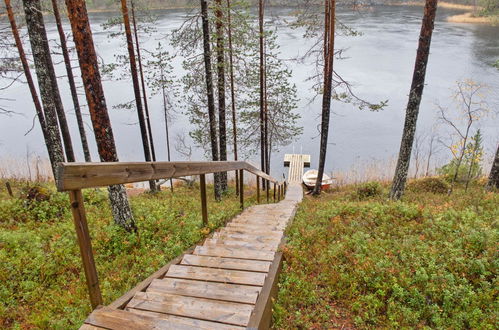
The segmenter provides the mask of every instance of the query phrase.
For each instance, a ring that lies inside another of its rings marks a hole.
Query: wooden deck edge
[[[283,254],[280,250],[286,241],[286,236],[283,236],[279,245],[279,250],[276,252],[274,260],[271,265],[268,275],[259,295],[254,309],[250,317],[247,329],[256,330],[256,329],[260,330],[269,329],[272,323],[272,306],[278,292],[278,280],[282,269],[284,258]],[[292,223],[297,211],[299,202],[297,203],[294,208],[287,226],[286,229]]]

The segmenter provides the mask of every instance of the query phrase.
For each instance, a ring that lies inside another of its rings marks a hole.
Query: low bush
[[[439,177],[428,177],[424,178],[413,180],[408,183],[407,188],[409,190],[418,193],[426,192],[430,193],[441,194],[447,193],[450,188],[450,186],[447,181]]]
[[[360,199],[364,199],[381,195],[383,190],[381,184],[378,182],[372,181],[374,182],[369,182],[361,184],[357,187],[356,192],[356,196]]]

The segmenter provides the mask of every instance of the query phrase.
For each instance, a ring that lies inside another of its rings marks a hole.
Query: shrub
[[[358,186],[356,190],[356,194],[359,199],[364,199],[370,197],[378,196],[381,195],[382,191],[382,187],[380,183],[378,182],[368,182],[362,184]]]
[[[447,193],[450,187],[448,183],[443,179],[439,177],[426,177],[409,182],[407,188],[408,190],[419,193],[422,192],[426,192],[438,194],[442,194]]]

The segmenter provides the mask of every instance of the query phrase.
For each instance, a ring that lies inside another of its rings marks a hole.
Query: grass
[[[388,186],[384,183],[382,194],[359,195],[363,190],[356,186],[347,186],[317,198],[307,197],[301,205],[293,223],[287,231],[288,243],[284,248],[285,262],[279,285],[279,292],[274,311],[275,327],[281,329],[322,329],[339,327],[380,328],[462,328],[492,329],[497,325],[499,313],[498,292],[499,284],[498,275],[499,257],[497,248],[498,244],[499,194],[484,192],[481,185],[474,185],[468,193],[459,189],[450,197],[445,194],[426,192],[419,189],[409,190],[401,202],[387,201]]]
[[[68,208],[69,202],[67,194],[55,192],[52,184],[41,184],[41,188],[51,199],[47,201],[28,201],[24,195],[28,183],[12,182],[15,198],[8,197],[3,181],[0,181],[0,328],[38,328],[75,329],[79,327],[90,311],[89,301],[72,219]],[[89,224],[104,303],[109,304],[169,261],[206,236],[209,232],[240,212],[238,200],[233,190],[220,203],[214,202],[212,191],[208,191],[209,203],[209,228],[202,228],[198,188],[178,187],[173,194],[167,191],[152,195],[146,193],[130,198],[140,235],[128,234],[113,224],[106,191],[88,189],[84,191]],[[254,204],[255,198],[250,189],[245,189],[252,197],[246,198],[246,205]]]

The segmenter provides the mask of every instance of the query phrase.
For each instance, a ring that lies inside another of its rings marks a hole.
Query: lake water
[[[342,21],[363,34],[357,37],[338,37],[336,47],[348,49],[344,55],[347,59],[335,61],[335,70],[354,85],[354,90],[360,96],[371,101],[390,100],[385,110],[378,112],[360,111],[352,105],[334,102],[330,128],[330,144],[327,160],[327,170],[344,170],[360,163],[375,160],[387,160],[397,155],[401,137],[408,93],[411,81],[423,7],[381,6],[368,11],[358,12],[339,10],[339,16]],[[439,8],[433,37],[425,90],[420,110],[419,131],[429,130],[436,121],[436,102],[448,106],[450,93],[456,81],[469,78],[488,85],[491,91],[486,98],[491,108],[499,110],[499,71],[490,65],[499,58],[499,27],[483,25],[448,23],[446,17],[460,12]],[[16,101],[5,104],[24,116],[1,117],[0,122],[0,154],[9,157],[24,157],[27,151],[35,154],[46,155],[42,136],[38,125],[32,132],[25,136],[31,125],[34,112],[33,105],[25,85],[16,84],[3,94]],[[281,148],[280,152],[273,154],[272,168],[273,174],[278,175],[285,171],[282,166],[283,153],[300,152],[311,154],[313,168],[317,164],[319,144],[317,128],[321,108],[320,99],[310,102],[313,95],[310,82],[305,79],[314,73],[314,65],[287,61],[288,66],[293,70],[293,82],[297,85],[300,99],[298,111],[302,117],[300,123],[304,128],[304,133],[294,144]],[[105,81],[104,86],[120,160],[125,161],[142,161],[143,155],[135,112],[111,109],[115,104],[133,99],[132,83],[120,81]],[[282,22],[276,23],[283,58],[289,59],[304,53],[313,41],[302,39],[302,31],[291,29]],[[91,14],[94,39],[99,55],[107,62],[112,61],[115,50],[123,47],[118,39],[109,39],[100,25],[110,14]],[[159,97],[149,101],[157,153],[159,161],[166,159],[166,152],[162,111]],[[153,46],[164,34],[179,26],[185,14],[182,10],[160,11],[156,35],[143,43],[145,47]],[[489,159],[499,139],[499,120],[495,117],[481,123]],[[75,119],[73,115],[69,90],[61,79],[60,86],[71,127],[74,144],[82,161]],[[183,115],[177,113],[172,129],[172,135],[189,131],[189,123]],[[47,17],[49,38],[56,39],[56,31],[52,19]],[[286,17],[291,11],[283,8],[271,8],[270,12]],[[191,160],[203,160],[203,152],[196,149]],[[176,58],[173,64],[180,75],[181,58]],[[95,143],[90,135],[93,158],[97,159]],[[172,160],[181,160],[181,156],[174,151]],[[56,70],[63,76],[64,67],[60,64]],[[440,159],[448,157],[443,150]]]

